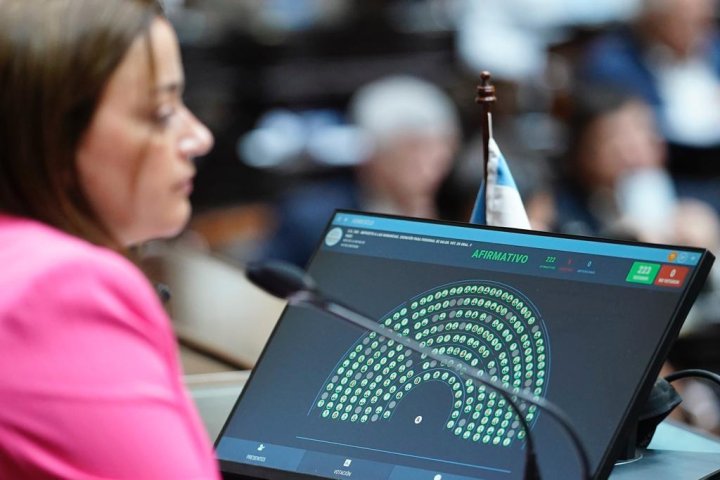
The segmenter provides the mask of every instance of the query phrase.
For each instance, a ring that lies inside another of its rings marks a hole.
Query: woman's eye
[[[169,123],[175,114],[177,110],[173,107],[162,107],[155,111],[154,117],[154,121],[159,125],[165,126]]]

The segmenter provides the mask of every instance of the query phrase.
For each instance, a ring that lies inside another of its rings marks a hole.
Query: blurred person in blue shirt
[[[616,237],[653,242],[691,245],[717,250],[720,243],[720,223],[713,209],[702,201],[684,198],[677,194],[666,167],[667,145],[658,131],[652,110],[643,99],[612,88],[585,85],[575,93],[573,100],[573,112],[568,122],[568,136],[566,153],[558,166],[558,175],[551,193],[538,195],[530,203],[531,221],[536,228],[581,235]],[[538,204],[545,204],[546,208],[538,208]]]
[[[580,75],[583,80],[621,87],[637,95],[653,107],[661,133],[670,144],[670,169],[677,178],[693,177],[702,181],[693,183],[686,189],[682,182],[678,185],[682,192],[703,198],[720,210],[720,195],[716,191],[718,185],[708,186],[706,177],[720,177],[720,162],[717,157],[720,152],[720,37],[715,20],[716,0],[644,0],[640,11],[633,23],[619,30],[602,36],[591,44],[580,67]]]

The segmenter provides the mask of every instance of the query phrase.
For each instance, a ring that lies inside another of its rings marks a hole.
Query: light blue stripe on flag
[[[470,223],[515,228],[530,229],[530,224],[518,190],[506,161],[494,139],[490,139],[487,179],[487,185],[483,182],[480,188],[471,217]]]

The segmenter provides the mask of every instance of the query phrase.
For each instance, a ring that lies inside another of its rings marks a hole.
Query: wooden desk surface
[[[178,245],[156,245],[146,263],[153,262],[159,279],[169,286],[171,297],[166,306],[173,321],[173,328],[182,344],[238,368],[249,368],[253,367],[285,306],[285,302],[268,295],[246,280],[242,269],[204,252]]]

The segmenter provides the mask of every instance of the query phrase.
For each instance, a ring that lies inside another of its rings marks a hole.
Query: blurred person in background
[[[637,95],[653,107],[660,131],[669,143],[669,166],[678,183],[681,193],[704,199],[720,211],[720,113],[720,35],[716,23],[717,0],[644,0],[640,11],[631,25],[598,38],[588,49],[580,67],[580,75],[584,81],[619,86]]]
[[[178,351],[170,322],[153,287],[129,258],[129,248],[151,239],[176,235],[184,226],[191,212],[189,200],[195,169],[192,158],[206,154],[213,142],[211,134],[182,103],[184,79],[176,35],[155,0],[0,0],[0,265],[0,346],[5,360],[0,366],[0,477],[9,479],[170,478],[218,479],[219,474],[209,439],[183,384]]]
[[[451,169],[460,138],[459,120],[455,105],[439,87],[418,78],[409,76],[390,76],[372,82],[359,89],[352,97],[349,109],[351,119],[371,145],[369,156],[356,167],[352,177],[305,185],[289,193],[277,205],[278,227],[263,249],[263,257],[285,260],[304,266],[309,259],[333,210],[337,208],[356,209],[384,213],[429,218],[437,218],[436,195],[441,184]]]
[[[527,210],[534,228],[566,233],[708,248],[717,254],[720,243],[720,223],[714,210],[700,200],[678,197],[666,168],[666,145],[656,128],[652,109],[640,98],[607,87],[586,87],[577,91],[573,101],[574,113],[568,120],[569,130],[568,147],[552,191],[539,194],[529,200]],[[676,348],[669,358],[679,358],[684,362],[674,365],[683,368],[713,368],[706,360],[715,356],[716,344],[704,350],[691,343],[693,350],[688,352],[688,338],[699,333],[706,339],[709,329],[720,322],[720,286],[719,270],[715,267],[686,320]],[[676,385],[683,398],[682,406],[673,413],[676,418],[709,430],[720,429],[720,403],[711,388],[693,380]],[[673,365],[666,364],[666,374],[673,370]]]
[[[667,145],[658,132],[651,108],[640,98],[612,88],[587,86],[578,90],[573,101],[573,114],[568,122],[568,147],[563,160],[558,167],[558,176],[551,195],[541,194],[530,201],[531,221],[536,228],[573,234],[631,238],[642,241],[679,244],[703,247],[716,250],[720,243],[720,228],[716,214],[708,205],[698,200],[678,198],[666,168]]]

